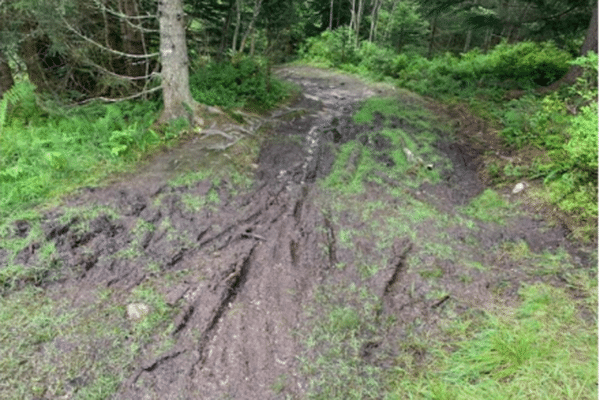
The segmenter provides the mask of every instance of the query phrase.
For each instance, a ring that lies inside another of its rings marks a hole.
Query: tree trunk
[[[12,72],[9,65],[7,60],[2,52],[0,50],[0,98],[2,98],[4,92],[8,91],[12,87],[14,83]]]
[[[251,33],[253,33],[254,27],[254,25],[258,16],[259,15],[262,3],[262,0],[256,0],[255,6],[252,18],[248,27],[243,37],[241,42],[239,51],[243,53],[248,38]]]
[[[254,57],[255,52],[256,36],[256,32],[253,32],[252,37],[251,35],[250,52],[250,56],[253,57]]]
[[[399,1],[397,0],[392,3],[392,5],[391,9],[389,12],[390,18],[388,18],[388,22],[383,33],[382,42],[387,44],[388,40],[390,40],[393,23],[393,18],[391,17],[394,13]]]
[[[364,5],[364,0],[359,0],[358,10],[357,14],[356,25],[356,32],[355,47],[358,47],[359,41],[360,28],[362,16]]]
[[[217,57],[219,60],[222,59],[227,42],[228,33],[231,22],[232,8],[233,10],[234,0],[229,0],[229,10],[227,14],[223,28],[221,32],[221,40],[218,53],[217,52]]]
[[[349,27],[351,31],[355,29],[356,15],[356,0],[351,0],[351,18],[350,25]]]
[[[332,30],[333,22],[333,16],[334,0],[331,0],[330,7],[330,12],[329,25],[328,30]]]
[[[472,29],[469,29],[467,33],[467,34],[464,47],[463,49],[463,53],[467,53],[470,47],[470,45],[472,37]]]
[[[436,26],[437,16],[434,16],[434,17],[431,24],[431,34],[429,43],[428,52],[427,58],[430,59],[431,58],[433,53],[434,43],[437,25]]]
[[[242,0],[236,0],[236,24],[233,37],[232,44],[232,49],[234,52],[237,51],[237,43],[240,27],[241,22],[241,18]]]
[[[34,28],[30,22],[23,23],[22,32],[24,38],[21,42],[19,51],[22,59],[26,66],[29,79],[37,88],[38,91],[46,91],[48,88],[47,79],[41,64],[38,52],[36,38],[33,36]]]
[[[188,58],[185,33],[185,16],[183,11],[182,0],[159,0],[158,9],[160,29],[160,52],[162,68],[161,73],[164,108],[158,122],[163,123],[176,118],[184,117],[193,122],[193,110],[195,103],[190,93],[189,84]]]
[[[121,28],[121,32],[123,43],[123,52],[130,54],[145,54],[144,38],[143,33],[140,29],[137,29],[133,26],[124,18],[120,20]],[[132,59],[127,59],[126,64],[126,73],[128,76],[135,77],[144,76],[146,67],[144,64],[149,60],[143,61]],[[133,17],[138,16],[138,12],[136,0],[120,0],[118,5],[120,12],[127,16]]]
[[[374,2],[371,17],[371,24],[369,34],[369,41],[373,42],[375,39],[377,29],[377,25],[380,7],[381,7],[382,1],[378,0],[374,0]]]
[[[589,25],[584,42],[580,51],[580,56],[585,56],[589,51],[593,51],[598,53],[598,6],[597,1],[594,5],[592,18]]]

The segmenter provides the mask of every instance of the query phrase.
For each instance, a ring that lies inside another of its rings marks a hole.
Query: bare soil
[[[308,355],[303,338],[312,325],[306,308],[320,309],[314,298],[324,285],[354,283],[365,287],[379,298],[378,321],[393,315],[398,323],[375,334],[362,351],[365,359],[382,368],[395,365],[397,343],[406,333],[406,326],[419,322],[420,329],[434,330],[449,305],[459,312],[469,309],[486,309],[501,291],[506,302],[515,301],[520,282],[538,279],[519,269],[519,262],[496,251],[500,243],[525,241],[533,253],[566,248],[575,264],[584,269],[594,262],[594,251],[567,241],[568,231],[562,226],[548,224],[542,217],[531,214],[510,220],[506,225],[478,221],[475,231],[454,224],[447,232],[457,252],[473,250],[467,239],[475,240],[480,252],[472,256],[484,265],[494,265],[493,270],[477,271],[447,257],[424,254],[425,244],[408,235],[395,237],[385,253],[365,236],[353,235],[353,246],[340,243],[341,225],[360,233],[364,228],[351,214],[335,219],[326,211],[326,193],[317,181],[330,173],[337,146],[374,131],[377,125],[356,125],[351,118],[360,101],[373,96],[398,95],[393,88],[365,83],[353,77],[306,67],[284,67],[276,74],[301,86],[302,93],[289,108],[273,111],[258,156],[253,187],[235,194],[224,181],[218,184],[207,178],[191,185],[172,186],[168,182],[181,170],[192,170],[202,159],[219,157],[219,151],[210,150],[199,138],[192,138],[180,148],[154,157],[141,170],[105,187],[86,189],[43,217],[44,237],[55,244],[62,267],[44,277],[37,284],[69,298],[74,308],[89,301],[98,288],[107,287],[129,292],[147,280],[168,272],[183,271],[180,280],[167,282],[160,288],[169,306],[174,309],[170,349],[156,356],[144,351],[114,396],[118,399],[264,399],[305,398],[309,392],[309,378],[301,373],[299,354]],[[407,197],[432,207],[442,215],[454,216],[486,187],[480,177],[485,153],[502,147],[485,123],[467,114],[418,98],[423,105],[454,126],[456,135],[439,141],[436,149],[450,159],[454,168],[443,172],[442,182],[404,189]],[[380,257],[388,262],[367,280],[357,274],[356,248],[365,257]],[[195,211],[184,205],[183,196],[206,196],[211,190],[218,194],[219,203]],[[371,184],[362,199],[365,203],[378,200],[393,207],[397,202],[384,187]],[[434,265],[444,271],[435,288],[444,287],[442,295],[432,295],[432,285],[416,267]],[[64,210],[75,207],[105,207],[113,213],[101,211],[86,224]],[[36,245],[21,250],[17,262],[34,266],[38,256]],[[136,243],[140,250],[136,257],[114,257]],[[15,235],[26,235],[29,223],[22,221],[15,226]],[[142,221],[157,228],[140,233],[135,229]],[[274,391],[273,385],[284,375],[286,384]],[[439,236],[436,225],[431,225],[429,234]],[[373,144],[385,152],[385,140]],[[506,198],[511,202],[517,197],[506,190]]]

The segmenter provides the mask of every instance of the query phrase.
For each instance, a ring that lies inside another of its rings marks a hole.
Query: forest
[[[597,399],[598,81],[598,3],[591,0],[0,0],[0,399],[138,399],[180,395],[185,398],[362,399]]]

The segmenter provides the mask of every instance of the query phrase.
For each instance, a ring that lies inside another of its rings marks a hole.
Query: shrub
[[[250,103],[261,108],[269,108],[274,106],[286,96],[287,91],[281,82],[270,77],[267,70],[266,61],[247,57],[238,61],[226,62],[212,62],[190,75],[190,89],[194,99],[204,104],[220,106],[228,108],[245,106]]]
[[[303,58],[308,60],[321,63],[328,67],[338,67],[344,64],[352,64],[357,65],[360,59],[357,53],[357,49],[354,45],[353,32],[346,27],[341,27],[333,31],[325,31],[318,37],[309,38],[303,48],[301,49],[300,54]]]
[[[568,71],[571,58],[570,53],[558,49],[555,44],[551,42],[537,43],[527,41],[514,44],[509,44],[505,41],[495,47],[489,54],[486,61],[487,67],[483,69],[488,71],[495,76],[501,79],[513,79],[525,86],[532,83],[545,86],[561,77]]]
[[[361,43],[357,55],[360,60],[359,67],[363,69],[367,73],[371,72],[373,74],[381,76],[391,76],[394,71],[394,67],[393,63],[395,54],[391,49],[381,47],[371,42],[365,41]]]

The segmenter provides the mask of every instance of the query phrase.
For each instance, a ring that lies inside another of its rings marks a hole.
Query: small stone
[[[520,182],[516,184],[512,191],[513,194],[519,193],[525,189],[525,184],[521,182]]]
[[[133,321],[138,321],[144,318],[149,312],[149,308],[146,304],[140,303],[132,303],[127,306],[127,318]]]
[[[414,154],[407,148],[405,147],[403,150],[407,158],[408,162],[413,163],[416,161]]]

